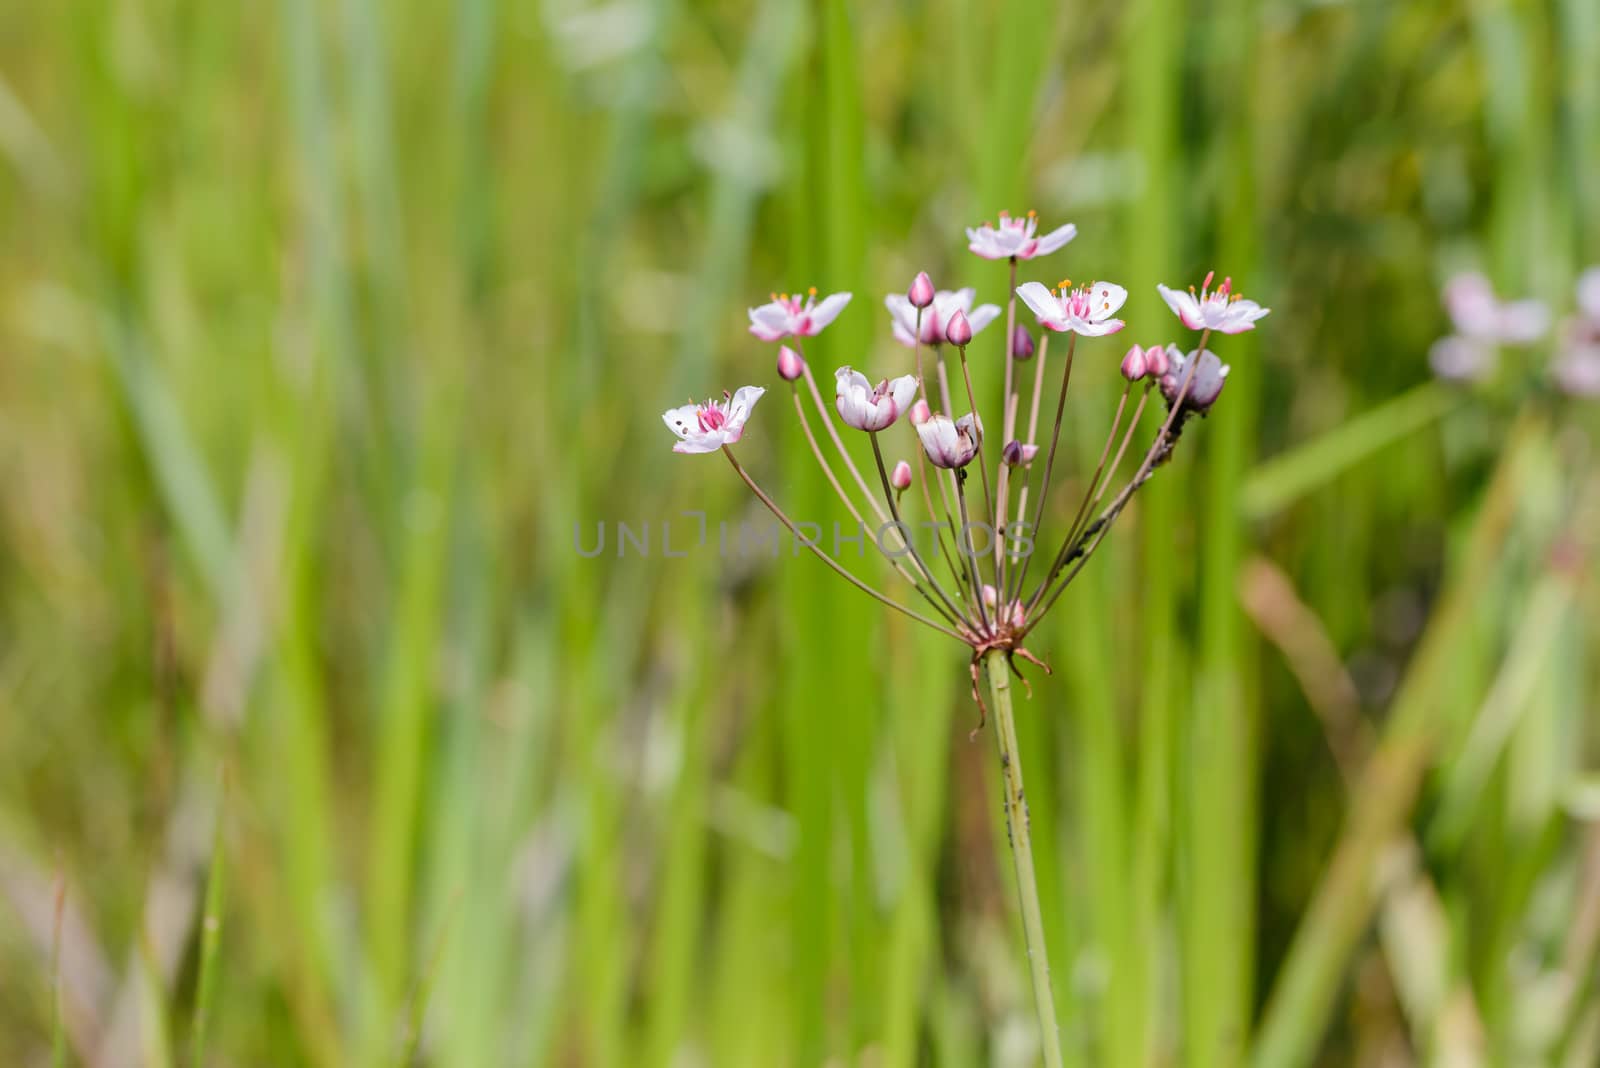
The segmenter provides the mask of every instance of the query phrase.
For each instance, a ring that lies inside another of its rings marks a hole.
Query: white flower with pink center
[[[1214,291],[1209,288],[1214,275],[1211,271],[1197,293],[1192,286],[1185,292],[1158,285],[1158,290],[1165,301],[1187,328],[1198,330],[1207,330],[1228,334],[1235,334],[1253,330],[1255,322],[1270,313],[1270,309],[1262,308],[1258,303],[1243,298],[1233,290],[1231,278],[1225,278],[1222,284]]]
[[[1126,301],[1127,293],[1125,288],[1110,282],[1098,281],[1087,287],[1069,288],[1070,282],[1064,281],[1056,292],[1037,282],[1027,282],[1016,290],[1017,295],[1038,318],[1040,325],[1055,332],[1073,332],[1083,336],[1105,336],[1120,331],[1126,323],[1114,317]]]
[[[764,341],[776,341],[788,336],[803,337],[814,336],[831,323],[851,300],[852,294],[847,292],[832,294],[817,302],[816,289],[812,286],[805,295],[773,294],[771,302],[747,311],[751,322],[749,329],[752,334]]]
[[[975,289],[968,287],[956,291],[942,290],[936,292],[932,304],[921,311],[921,343],[925,345],[938,345],[944,343],[946,329],[951,318],[958,310],[964,314],[974,335],[998,318],[1002,309],[992,304],[984,304],[973,308]],[[917,334],[918,310],[905,294],[889,294],[884,302],[891,315],[895,340],[907,347],[914,347]]]
[[[739,441],[751,411],[765,391],[762,387],[744,386],[731,396],[725,392],[722,401],[709,400],[704,404],[691,404],[663,412],[664,424],[681,440],[673,446],[675,452],[688,454],[709,453]]]
[[[845,365],[836,371],[836,407],[843,421],[853,428],[866,431],[880,431],[893,424],[912,404],[917,388],[915,376],[907,375],[891,380],[882,380],[875,386],[861,373]]]
[[[1042,236],[1036,236],[1038,222],[1036,213],[1030,210],[1025,217],[1012,219],[1005,211],[999,213],[997,224],[992,225],[986,221],[979,227],[966,229],[970,251],[984,258],[993,260],[1006,259],[1028,260],[1054,252],[1075,238],[1077,230],[1074,224],[1066,224]]]
[[[982,440],[982,426],[975,413],[970,413],[954,421],[942,414],[936,414],[915,426],[927,457],[937,466],[943,469],[956,469],[964,467],[974,459]]]

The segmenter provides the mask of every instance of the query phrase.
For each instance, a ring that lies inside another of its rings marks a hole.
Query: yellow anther
[[[1029,218],[1036,218],[1037,214],[1035,210],[1031,209],[1026,213]]]
[[[787,302],[791,299],[787,293],[783,293],[780,297],[781,301]]]
[[[1072,283],[1070,279],[1062,279],[1057,288],[1064,291],[1069,289]]]
[[[817,289],[814,285],[808,288],[808,294],[813,297],[815,297],[817,293]]]

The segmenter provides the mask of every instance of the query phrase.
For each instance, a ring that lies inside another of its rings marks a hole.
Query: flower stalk
[[[1063,1062],[1039,895],[1031,850],[1029,817],[1018,748],[1007,657],[1000,650],[992,650],[985,656],[1004,790],[1004,803],[1010,849],[1014,864],[1024,935],[1045,1068],[1060,1068]]]

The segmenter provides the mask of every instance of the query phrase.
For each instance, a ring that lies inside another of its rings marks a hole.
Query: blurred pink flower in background
[[[1037,224],[1036,212],[1030,210],[1025,217],[1013,219],[1007,212],[1000,212],[996,226],[984,221],[978,228],[966,228],[970,251],[986,259],[1010,259],[1027,260],[1054,252],[1075,238],[1077,231],[1074,224],[1066,224],[1042,236],[1036,236]]]
[[[801,295],[773,294],[770,303],[749,310],[750,332],[763,341],[775,341],[788,336],[803,337],[814,336],[831,323],[851,300],[852,294],[846,292],[831,294],[818,303],[816,299],[816,289],[812,287],[803,302]]]

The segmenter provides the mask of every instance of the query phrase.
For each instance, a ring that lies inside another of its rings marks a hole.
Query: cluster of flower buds
[[[1121,332],[1128,290],[1110,281],[1017,284],[1019,265],[1061,249],[1077,235],[1070,223],[1040,235],[1034,212],[967,229],[968,249],[981,258],[1006,262],[1009,278],[1003,348],[1004,405],[995,421],[1004,443],[991,467],[984,461],[985,433],[967,355],[977,336],[1002,314],[998,304],[977,304],[975,289],[939,290],[926,272],[919,272],[905,292],[885,297],[893,339],[913,352],[913,365],[896,375],[870,376],[848,365],[836,369],[834,405],[826,404],[802,352],[802,340],[819,334],[850,302],[851,294],[773,294],[770,303],[749,310],[750,332],[763,341],[778,342],[777,375],[792,386],[795,408],[813,455],[852,516],[880,520],[871,541],[934,613],[932,618],[877,591],[807,539],[807,547],[847,580],[896,610],[972,647],[975,689],[978,657],[995,650],[1032,659],[1021,644],[1098,546],[1131,497],[1170,453],[1186,416],[1205,413],[1221,395],[1229,369],[1208,347],[1213,336],[1249,331],[1269,310],[1239,296],[1229,278],[1213,291],[1211,274],[1199,288],[1157,290],[1185,327],[1200,334],[1194,347],[1165,343],[1128,349],[1119,368],[1126,382],[1099,465],[1032,587],[1027,582],[1041,528],[1054,517],[1047,507],[1077,343]],[[738,475],[793,533],[796,527],[733,455],[762,388],[749,385],[722,400],[676,408],[663,415],[680,452],[723,451]],[[1168,409],[1130,475],[1096,513],[1115,481],[1154,392]],[[1052,431],[1042,438],[1039,421],[1052,335],[1067,335]],[[905,495],[917,482],[937,553],[919,551],[899,508]],[[910,459],[886,463],[881,439],[904,416],[914,430],[920,481]],[[877,489],[864,477],[833,416],[843,427],[867,433],[879,477]],[[1040,340],[1017,320],[1018,301],[1035,316]],[[832,459],[811,427],[820,421],[837,454]],[[969,534],[974,526],[988,529],[988,545],[978,548]],[[963,387],[964,415],[954,405],[952,384]],[[970,469],[976,469],[981,490],[969,485]],[[1033,468],[1042,454],[1043,473],[1035,482]]]

